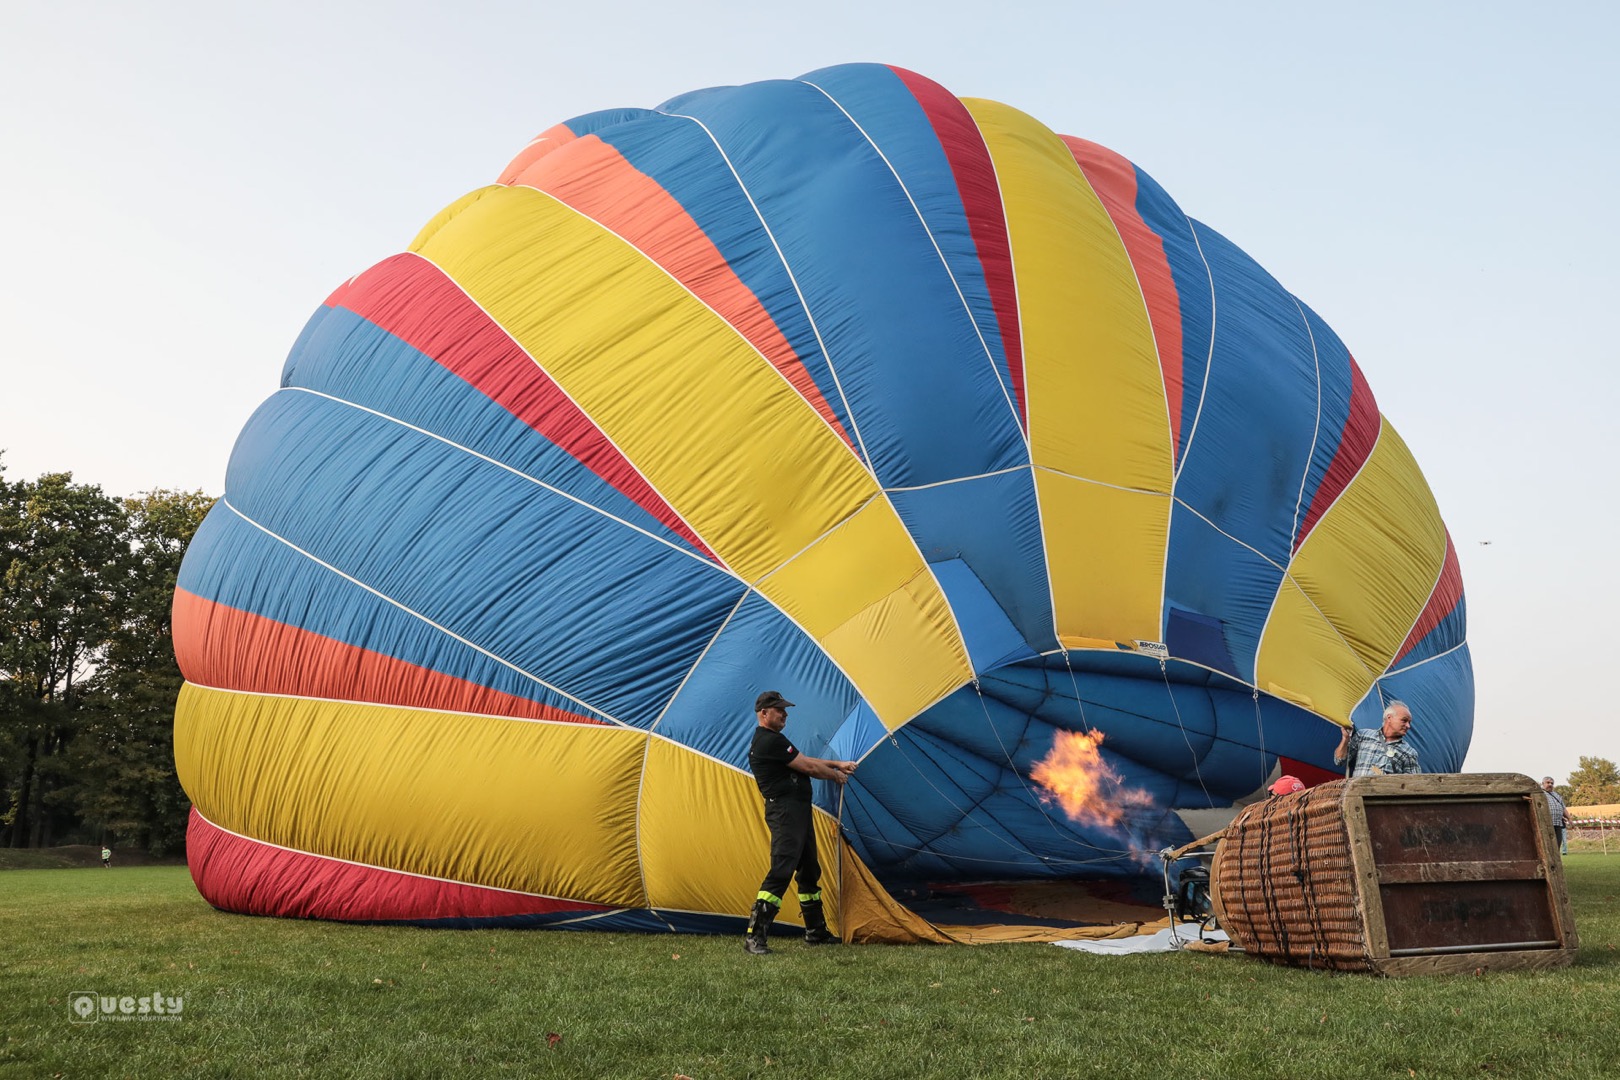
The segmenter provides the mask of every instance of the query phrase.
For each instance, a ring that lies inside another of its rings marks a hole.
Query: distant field
[[[0,870],[29,869],[60,869],[82,867],[101,867],[100,847],[93,845],[75,845],[42,849],[20,849],[0,848]],[[184,857],[155,859],[143,851],[113,850],[112,866],[119,868],[154,865],[184,865]]]
[[[805,948],[787,939],[774,957],[746,957],[737,938],[363,927],[242,917],[215,912],[198,897],[183,866],[17,870],[0,874],[0,1076],[375,1077],[896,1077],[1141,1078],[1620,1077],[1620,856],[1572,855],[1566,863],[1582,944],[1576,966],[1559,972],[1390,980],[1274,968],[1242,957],[1183,954],[1108,958],[1039,945]],[[69,1000],[77,994],[184,999],[179,1019],[75,1024]]]

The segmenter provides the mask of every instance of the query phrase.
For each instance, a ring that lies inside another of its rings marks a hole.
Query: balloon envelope
[[[756,693],[776,688],[796,703],[786,733],[808,754],[861,762],[847,788],[816,787],[835,920],[902,937],[909,918],[886,892],[914,882],[1142,874],[1144,853],[1191,839],[1203,813],[1262,795],[1279,774],[1325,778],[1342,724],[1374,725],[1388,698],[1408,701],[1425,769],[1459,768],[1471,733],[1472,683],[1457,558],[1425,481],[1342,342],[1310,308],[1118,154],[895,67],[852,65],[575,118],[543,132],[498,178],[439,213],[407,249],[342,284],[315,313],[232,454],[225,493],[188,550],[175,600],[175,645],[188,682],[176,712],[176,761],[195,810],[187,853],[202,894],[226,910],[343,919],[699,930],[737,927],[766,867],[766,837],[746,757]],[[1090,812],[1070,813],[1034,776],[1067,736],[1089,734]]]

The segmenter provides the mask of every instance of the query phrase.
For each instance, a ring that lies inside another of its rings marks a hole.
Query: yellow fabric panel
[[[763,817],[763,802],[752,776],[657,737],[650,743],[641,795],[640,840],[642,870],[651,907],[746,916],[770,867],[769,836]],[[815,816],[824,910],[835,931],[838,902],[837,824],[831,817],[817,810]],[[795,880],[784,897],[780,921],[802,924]]]
[[[887,499],[874,499],[822,541],[765,580],[760,587],[821,643],[891,731],[905,723],[922,709],[972,677],[965,650],[958,668],[942,671],[937,666],[896,664],[895,653],[907,642],[961,641],[950,609],[934,600],[940,595],[937,581],[919,559],[900,557],[916,550]],[[876,598],[858,611],[848,612],[847,594]]]
[[[1017,288],[1031,444],[1060,638],[1080,637],[1158,640],[1173,468],[1165,390],[1148,311],[1126,249],[1109,215],[1061,139],[1028,115],[992,101],[966,100],[991,154],[1002,192]],[[1125,490],[1113,491],[1043,475],[1042,468]]]
[[[845,942],[904,944],[930,943],[945,944],[955,940],[899,903],[886,891],[847,843],[840,837],[837,841],[841,883],[840,932]]]
[[[635,805],[646,733],[615,727],[530,722],[383,706],[217,691],[186,684],[176,706],[175,755],[180,780],[200,812],[212,822],[245,836],[301,851],[444,879],[611,905],[645,907],[635,851]]]
[[[1038,469],[1034,473],[1048,556],[1048,566],[1060,640],[1066,648],[1105,647],[1131,640],[1159,641],[1163,569],[1170,497],[1125,491]]]
[[[1047,943],[1065,941],[1123,939],[1156,933],[1171,926],[1168,916],[1156,920],[1093,926],[1055,927],[1021,923],[956,925],[950,924],[936,924],[935,929],[956,944]]]
[[[1445,561],[1446,533],[1432,495],[1404,441],[1385,420],[1367,463],[1302,544],[1289,569],[1297,590],[1283,588],[1268,622],[1257,658],[1257,679],[1262,686],[1271,681],[1311,698],[1316,712],[1347,724],[1350,710],[1394,657],[1426,603]],[[1331,648],[1317,624],[1325,617],[1336,642]]]
[[[813,817],[813,827],[817,836],[818,856],[823,862],[822,888],[824,913],[829,930],[843,938],[844,922],[841,913],[843,909],[843,875],[842,848],[846,846],[841,838],[838,820],[819,810]],[[797,905],[797,889],[792,888],[793,900]]]
[[[608,231],[534,189],[494,187],[464,199],[421,234],[412,248],[444,270],[511,335],[589,416],[721,559],[804,625],[890,725],[897,725],[972,677],[966,651],[938,584],[917,582],[925,563],[869,471],[822,418],[744,338],[649,259]],[[917,608],[888,633],[853,640],[834,632],[888,597],[896,609]],[[805,568],[779,570],[795,559]]]
[[[1365,693],[1373,678],[1356,655],[1295,582],[1285,577],[1273,605],[1257,664],[1257,685],[1272,695],[1292,702],[1342,724],[1348,724],[1350,712]]]

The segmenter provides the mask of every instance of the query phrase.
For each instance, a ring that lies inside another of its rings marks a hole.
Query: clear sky
[[[1261,3],[914,2],[823,0],[802,4],[324,0],[253,4],[167,0],[7,0],[0,18],[0,325],[5,326],[0,443],[11,479],[64,469],[117,495],[163,487],[220,492],[231,444],[250,412],[275,389],[284,357],[306,319],[339,282],[404,247],[434,212],[496,173],[537,132],[600,107],[652,106],[689,89],[797,75],[835,62],[878,61],[912,68],[963,96],[994,98],[1124,154],[1155,177],[1189,214],[1232,238],[1338,331],[1425,472],[1459,548],[1479,703],[1467,769],[1567,776],[1583,753],[1620,761],[1620,744],[1600,653],[1620,600],[1614,533],[1617,338],[1605,325],[1620,293],[1618,14],[1611,3]]]

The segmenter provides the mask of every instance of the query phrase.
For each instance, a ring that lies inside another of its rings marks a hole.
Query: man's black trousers
[[[814,894],[819,890],[820,867],[812,821],[812,803],[807,800],[781,799],[766,799],[764,817],[771,836],[771,868],[761,887],[761,892],[779,898],[785,895],[790,878],[796,878],[799,893]]]

